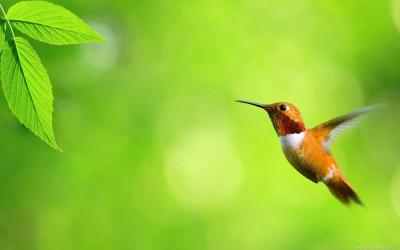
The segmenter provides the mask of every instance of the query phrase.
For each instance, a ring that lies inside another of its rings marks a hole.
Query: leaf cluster
[[[0,4],[3,15],[0,20],[0,69],[2,86],[8,105],[12,112],[22,124],[32,131],[36,135],[55,149],[60,150],[57,144],[54,133],[52,117],[53,109],[53,99],[52,86],[47,72],[35,50],[28,41],[24,38],[15,34],[16,30],[36,40],[53,45],[65,45],[105,41],[102,37],[90,28],[87,24],[74,14],[68,10],[60,6],[44,1],[21,1],[12,6],[6,13]]]

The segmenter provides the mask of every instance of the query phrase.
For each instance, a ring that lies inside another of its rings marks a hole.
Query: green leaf
[[[95,42],[104,41],[104,38],[95,32],[77,16],[66,9],[60,6],[44,1],[21,1],[12,6],[8,11],[7,15],[13,25],[19,30],[29,36],[40,41],[56,45],[76,44],[88,42]]]
[[[5,22],[6,24],[5,20],[0,20],[0,54],[2,50],[5,42],[6,33],[5,26]]]
[[[16,117],[28,128],[36,135],[46,142],[52,147],[59,150],[54,135],[52,123],[53,99],[51,84],[48,75],[39,58],[36,52],[26,39],[17,36],[14,40],[8,41],[5,45],[1,57],[0,65],[2,85],[6,99],[10,108]]]

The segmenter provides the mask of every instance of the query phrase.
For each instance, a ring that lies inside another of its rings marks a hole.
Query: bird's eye
[[[282,111],[286,111],[287,110],[287,106],[283,104],[279,106],[279,110]]]

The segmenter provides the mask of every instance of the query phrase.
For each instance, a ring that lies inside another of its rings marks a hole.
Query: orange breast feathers
[[[306,131],[296,134],[292,134],[284,135],[280,136],[280,139],[283,151],[286,157],[293,167],[297,170],[303,175],[314,182],[321,181],[328,173],[330,168],[336,167],[336,163],[333,157],[325,151],[323,147],[320,144],[318,139],[314,135],[312,131]]]

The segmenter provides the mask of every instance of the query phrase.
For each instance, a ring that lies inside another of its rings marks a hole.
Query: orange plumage
[[[362,204],[360,199],[342,173],[329,149],[332,138],[341,130],[348,127],[357,117],[375,108],[371,107],[364,108],[328,121],[310,129],[306,128],[300,112],[293,104],[282,102],[271,104],[270,105],[238,100],[238,102],[249,104],[259,107],[267,111],[274,127],[280,139],[283,152],[288,161],[297,171],[310,180],[316,183],[323,181],[333,195],[346,205],[351,201]]]

